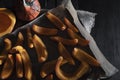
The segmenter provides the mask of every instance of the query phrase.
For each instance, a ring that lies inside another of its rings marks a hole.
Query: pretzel
[[[56,35],[58,31],[57,29],[51,28],[47,28],[35,25],[33,25],[32,28],[32,30],[36,33],[40,35],[51,36],[52,35]]]
[[[54,36],[49,38],[55,41],[60,42],[65,45],[76,45],[78,43],[78,39],[66,39],[59,36]]]
[[[86,40],[78,35],[70,29],[68,27],[67,31],[69,35],[72,39],[76,39],[77,37],[78,41],[78,44],[82,46],[84,46],[88,45],[89,41],[87,40]]]
[[[17,41],[15,45],[15,46],[20,45],[24,44],[23,43],[24,38],[22,33],[20,32],[19,31]]]
[[[62,31],[66,29],[66,27],[62,21],[56,16],[50,12],[48,12],[47,11],[46,16],[58,29],[62,30]]]
[[[48,53],[46,49],[46,47],[41,39],[41,38],[36,35],[34,35],[33,38],[33,43],[35,47],[38,59],[38,60],[40,63],[46,61],[47,57],[48,57]]]
[[[46,80],[53,80],[53,74],[49,74],[45,79]]]
[[[9,38],[5,38],[4,40],[5,46],[5,50],[7,51],[11,49],[12,45],[12,43],[10,39]]]
[[[32,39],[32,35],[31,31],[29,27],[27,27],[27,36],[28,46],[29,48],[33,48],[34,47],[33,44]]]
[[[74,32],[79,32],[79,30],[68,20],[65,16],[64,18],[64,22],[68,28],[69,28]]]
[[[24,75],[27,80],[32,80],[32,64],[30,60],[30,58],[26,50],[21,46],[17,46],[12,48],[14,50],[15,49],[21,56],[23,62],[24,68]]]
[[[18,53],[16,55],[16,75],[18,78],[22,78],[23,76],[23,64],[21,55]]]
[[[0,76],[1,79],[7,79],[12,73],[14,66],[13,56],[10,54],[8,54],[8,56],[3,66]]]
[[[40,76],[43,78],[44,78],[50,74],[55,70],[56,62],[57,64],[57,59],[54,60],[50,61],[49,61],[44,64],[43,65],[40,72]],[[67,62],[67,61],[64,60],[61,64],[61,65]]]
[[[54,71],[57,60],[53,60],[48,62],[47,62],[44,64],[43,65],[40,72],[40,76],[43,78],[44,78],[48,75]]]
[[[0,55],[0,65],[2,65],[6,58],[6,56],[2,55]]]
[[[82,61],[81,62],[80,66],[78,68],[75,72],[71,73],[66,73],[60,69],[62,61],[64,60],[63,57],[60,56],[58,59],[55,69],[55,72],[57,76],[60,80],[77,80],[82,77],[82,76],[88,72],[89,68],[89,66],[86,62]],[[67,74],[67,75],[66,76],[66,74]]]
[[[79,48],[74,48],[73,52],[73,56],[75,56],[78,60],[82,58],[84,61],[93,66],[100,67],[100,65],[98,61],[87,53],[81,49]]]
[[[75,65],[75,63],[71,55],[67,50],[64,45],[60,42],[58,44],[58,50],[61,56],[69,62],[70,64]]]

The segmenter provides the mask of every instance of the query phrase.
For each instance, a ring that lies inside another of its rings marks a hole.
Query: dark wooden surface
[[[73,4],[74,5],[76,9],[85,10],[97,13],[98,15],[96,17],[95,26],[92,30],[92,31],[91,35],[93,36],[97,43],[97,44],[102,52],[103,52],[106,58],[115,66],[120,70],[120,1],[118,0],[72,0]],[[61,1],[62,0],[48,0],[48,6],[47,6],[43,4],[42,5],[43,8],[47,8],[49,9],[57,6],[55,4],[59,5]],[[119,72],[113,76],[109,79],[107,80],[120,80],[120,72]],[[42,3],[44,3],[44,1],[42,0],[39,1]]]
[[[102,52],[103,52],[106,58],[115,66],[120,70],[120,1],[118,0],[72,0],[73,4],[74,5],[76,9],[85,10],[97,13],[99,14],[96,17],[95,26],[92,30],[92,31],[91,35],[93,36],[97,43],[97,44]],[[46,8],[50,9],[55,7],[60,4],[60,2],[63,0],[40,0],[40,1],[42,8]],[[14,4],[10,1],[14,1],[12,0],[8,1],[11,3],[6,2],[9,0],[0,0],[0,7],[5,7],[3,6],[10,8]],[[113,76],[109,79],[107,80],[120,80],[120,72],[119,72]],[[46,4],[45,1],[48,1]]]
[[[80,0],[79,3],[78,8],[81,9],[90,11],[98,13],[98,15],[96,17],[96,21],[95,26],[92,31],[92,34],[98,45],[101,50],[109,61],[120,70],[120,1],[114,0],[88,0],[90,1],[86,0]],[[108,80],[120,80],[120,72],[119,72],[110,79]]]

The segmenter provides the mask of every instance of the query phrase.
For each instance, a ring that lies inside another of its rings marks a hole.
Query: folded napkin
[[[100,79],[103,78],[107,78],[112,76],[119,71],[119,70],[110,63],[105,57],[98,47],[95,41],[91,35],[90,36],[91,29],[94,25],[95,18],[94,18],[96,14],[94,12],[93,14],[88,12],[82,11],[76,11],[73,5],[72,4],[71,0],[63,0],[62,5],[63,6],[67,9],[73,18],[73,20],[75,24],[79,30],[82,36],[83,36],[88,40],[90,41],[89,46],[91,50],[93,53],[93,54],[96,58],[100,64],[102,69],[104,70],[105,74],[104,76],[100,77]],[[80,18],[81,22],[79,20]],[[81,23],[82,21],[82,25]]]

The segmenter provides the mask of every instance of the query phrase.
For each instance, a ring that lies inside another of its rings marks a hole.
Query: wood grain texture
[[[85,10],[97,13],[99,14],[96,17],[95,26],[92,30],[91,36],[92,35],[93,36],[97,43],[97,44],[102,52],[103,52],[106,58],[115,66],[120,70],[120,4],[120,0],[72,0],[73,4],[74,5],[76,9]],[[60,4],[62,0],[39,0],[43,9],[44,8],[50,9],[55,7]],[[7,7],[11,8],[13,6],[13,2],[12,4],[11,0],[8,1],[8,0],[0,0],[0,7]],[[120,71],[118,73],[113,76],[109,79],[106,80],[120,80]],[[48,1],[46,5],[45,1]],[[7,3],[5,2],[7,1]]]
[[[89,1],[87,0],[83,1],[85,0],[80,0],[79,3],[79,9],[81,9],[94,12],[98,13],[98,15],[96,17],[95,27],[92,29],[92,33],[91,33],[94,38],[96,41],[100,49],[104,54],[107,59],[115,66],[120,70],[120,35],[119,37],[120,33],[120,4],[119,6],[120,1],[114,0],[116,1],[112,0],[99,0],[97,1],[93,0]],[[119,72],[113,76],[111,76],[113,77],[107,80],[120,80],[120,72]]]

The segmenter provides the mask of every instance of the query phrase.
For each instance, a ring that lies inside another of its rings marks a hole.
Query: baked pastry
[[[78,79],[84,80],[94,78],[98,78],[105,74],[104,70],[101,68],[100,64],[96,59],[93,54],[88,45],[90,40],[86,40],[81,34],[73,22],[73,20],[71,16],[68,11],[64,8],[63,7],[59,7],[57,8],[58,12],[56,14],[54,10],[54,9],[43,14],[35,20],[24,26],[19,28],[12,33],[6,35],[1,38],[0,43],[0,62],[1,60],[0,69],[1,73],[0,78],[3,79],[14,79],[41,80],[80,80]],[[57,14],[61,14],[63,16],[61,16]],[[12,65],[8,65],[8,63],[10,64]]]

